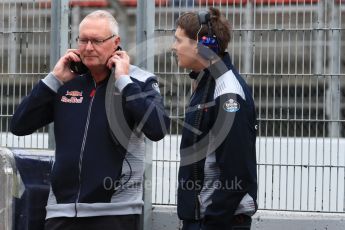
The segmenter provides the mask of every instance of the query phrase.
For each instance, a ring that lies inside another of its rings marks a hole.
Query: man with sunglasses
[[[164,109],[159,91],[157,79],[154,75],[130,64],[130,59],[127,53],[119,49],[120,39],[118,32],[118,24],[112,15],[108,12],[99,10],[91,13],[84,18],[79,26],[78,49],[70,49],[59,59],[52,72],[39,82],[28,96],[21,103],[14,114],[11,124],[11,131],[17,135],[27,135],[53,121],[56,145],[55,160],[51,175],[51,187],[46,209],[47,209],[45,230],[77,230],[81,229],[96,230],[102,229],[133,230],[139,229],[139,218],[142,211],[143,202],[142,197],[145,147],[144,140],[144,135],[155,142],[163,138],[169,125],[169,119]],[[106,101],[108,95],[116,105],[114,111],[123,120],[117,123],[119,135],[110,127],[113,121],[109,119]],[[81,74],[71,71],[72,63],[83,63],[86,71]],[[130,132],[126,133],[124,140],[122,134],[121,124],[129,128]]]

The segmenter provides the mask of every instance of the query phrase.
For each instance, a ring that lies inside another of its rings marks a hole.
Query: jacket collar
[[[207,68],[206,67],[205,72],[207,72],[216,79],[221,76],[230,69],[232,69],[231,59],[229,53],[226,52],[222,58],[216,62],[212,64]]]
[[[109,79],[112,74],[112,72],[110,72],[107,76],[107,77],[102,80],[103,81],[98,82],[96,86],[100,86],[108,82]],[[95,83],[95,82],[90,72],[89,71],[86,75],[86,76],[92,85],[96,84]]]
[[[204,82],[206,77],[203,76],[206,76],[211,75],[215,80],[219,77],[221,76],[230,69],[232,69],[232,64],[230,56],[228,52],[225,52],[221,59],[220,59],[206,68],[202,71],[201,72],[197,72],[193,71],[189,73],[190,78],[194,79],[194,80],[198,81],[198,84],[202,84],[202,82]]]

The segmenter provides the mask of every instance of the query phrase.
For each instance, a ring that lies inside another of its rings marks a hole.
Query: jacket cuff
[[[134,82],[130,79],[129,75],[121,75],[121,77],[117,80],[115,82],[115,86],[121,93],[122,91],[128,84],[133,83]]]
[[[52,90],[56,93],[58,90],[63,84],[63,82],[58,79],[53,73],[49,73],[43,80],[42,78],[42,82],[45,84]]]

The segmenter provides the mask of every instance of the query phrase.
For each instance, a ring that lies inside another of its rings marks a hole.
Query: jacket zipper
[[[195,185],[194,193],[195,211],[195,220],[200,220],[200,205],[201,205],[200,201],[201,201],[199,192],[196,188],[196,186]],[[193,165],[193,175],[194,183],[198,183],[199,177],[198,163],[195,158]],[[201,114],[199,110],[196,111],[196,116],[194,120],[194,124],[193,124],[196,129],[199,129],[200,124]],[[193,142],[194,147],[196,147],[197,139],[197,134],[194,133]],[[191,100],[192,102],[192,100],[196,94],[196,89],[193,93]]]
[[[93,88],[90,95],[91,99],[88,109],[87,118],[84,131],[83,139],[80,152],[79,164],[79,168],[78,183],[79,184],[77,196],[75,203],[75,217],[77,217],[78,210],[77,209],[77,203],[79,202],[81,190],[81,176],[82,166],[83,156],[85,148],[86,141],[88,130],[90,120],[91,112],[92,107],[95,95],[97,88],[95,81],[93,81],[94,83],[94,90]]]
[[[200,202],[201,200],[199,192],[195,186],[194,192],[195,212],[195,220],[200,220],[200,207],[201,203]],[[193,177],[195,185],[198,183],[199,177],[198,164],[195,159],[195,162],[193,164]],[[194,142],[194,146],[196,143],[197,142]],[[195,134],[194,134],[195,136],[197,135]]]
[[[205,87],[201,101],[201,109],[196,111],[196,116],[194,122],[194,127],[199,130],[200,129],[203,110],[203,106],[205,105],[207,99],[209,87],[210,87],[210,79],[207,79],[206,85]],[[200,208],[202,204],[201,196],[200,195],[200,191],[195,187],[195,191],[194,195],[195,195],[194,199],[195,203],[195,220],[199,221],[201,218],[201,213]],[[199,176],[198,163],[195,158],[195,162],[193,164],[193,178],[195,183],[197,183],[200,177]],[[193,143],[196,148],[197,141],[198,137],[196,133],[194,133]],[[197,89],[196,89],[193,94],[191,99],[193,99],[193,98],[196,94]]]

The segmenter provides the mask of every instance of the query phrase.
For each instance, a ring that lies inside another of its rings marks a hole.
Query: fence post
[[[154,1],[139,0],[137,1],[136,32],[136,65],[137,65],[151,72],[154,72],[154,31],[155,9],[155,5]],[[152,151],[153,143],[146,138],[146,147],[145,152],[146,156],[145,163],[144,186],[144,209],[142,217],[142,229],[147,230],[152,230],[152,187],[151,189],[152,181]]]
[[[55,0],[51,2],[51,31],[50,42],[51,46],[50,51],[50,69],[52,70],[62,54],[65,53],[68,47],[69,27],[69,0]],[[49,149],[55,149],[54,125],[55,124],[50,124],[48,134],[49,136],[48,141],[48,145]]]
[[[12,74],[15,74],[17,71],[17,58],[18,52],[17,54],[18,40],[18,17],[17,13],[18,11],[16,3],[10,7],[10,15],[9,19],[10,21],[10,25],[11,31],[9,39],[9,45],[11,52],[9,52],[9,65],[8,72]]]
[[[324,32],[323,30],[325,25],[324,18],[325,7],[326,7],[324,2],[322,1],[317,3],[317,19],[314,25],[315,30],[314,31],[314,36],[315,38],[314,43],[315,55],[313,55],[313,60],[314,64],[313,68],[314,68],[313,72],[319,76],[323,75],[324,74],[323,63],[323,40]]]
[[[245,29],[244,34],[244,44],[243,53],[244,61],[242,73],[245,73],[245,77],[249,76],[250,73],[253,73],[252,65],[253,55],[253,42],[252,44],[253,38],[253,30],[252,32],[253,26],[253,4],[250,0],[246,5],[245,7],[244,24]]]
[[[340,127],[339,123],[340,117],[340,80],[339,76],[340,72],[340,38],[340,29],[339,17],[340,11],[335,5],[335,1],[327,1],[328,7],[329,12],[330,28],[328,35],[328,43],[329,47],[328,60],[328,73],[330,74],[329,81],[329,86],[327,92],[327,105],[326,109],[330,122],[328,129],[330,137],[340,137]]]

